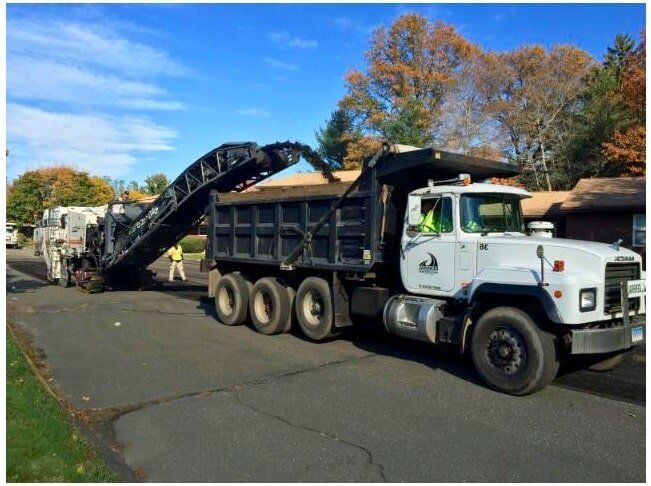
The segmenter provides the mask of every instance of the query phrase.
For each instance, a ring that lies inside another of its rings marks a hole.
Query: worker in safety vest
[[[170,259],[169,282],[173,282],[174,278],[175,269],[178,268],[182,281],[185,282],[187,281],[184,271],[183,262],[183,251],[180,245],[176,243],[168,250],[167,254]]]
[[[417,227],[420,233],[435,233],[439,232],[440,223],[435,212],[434,207],[426,213],[422,215]]]
[[[421,233],[434,233],[449,232],[452,228],[451,221],[449,221],[449,214],[447,218],[441,215],[442,211],[437,211],[437,206],[436,204],[423,214],[417,226],[418,231]]]

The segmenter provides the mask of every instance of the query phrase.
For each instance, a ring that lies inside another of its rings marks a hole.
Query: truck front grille
[[[614,314],[622,311],[621,298],[621,281],[635,280],[640,278],[640,268],[639,263],[607,263],[605,273],[605,289],[604,312],[608,314]],[[640,298],[629,299],[629,310],[638,310]]]

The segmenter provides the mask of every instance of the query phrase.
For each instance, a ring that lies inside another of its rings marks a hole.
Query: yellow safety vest
[[[180,245],[179,246],[175,248],[174,246],[169,249],[167,253],[172,259],[174,261],[181,261],[183,258],[183,251]]]
[[[422,233],[431,233],[438,232],[440,224],[437,220],[434,210],[430,210],[426,215],[422,215],[421,219],[418,225],[418,231]]]

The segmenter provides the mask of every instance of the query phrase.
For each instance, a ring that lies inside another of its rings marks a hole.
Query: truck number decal
[[[480,243],[479,246],[479,250],[488,250],[488,243]]]

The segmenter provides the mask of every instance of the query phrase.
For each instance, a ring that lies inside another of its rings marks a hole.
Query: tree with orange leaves
[[[105,204],[116,197],[110,185],[100,177],[92,176],[85,172],[81,172],[66,166],[54,166],[26,172],[20,176],[8,187],[7,202],[7,219],[20,223],[32,224],[39,219],[44,209],[49,207],[74,205],[81,206],[93,206]]]
[[[622,101],[631,114],[632,122],[616,130],[611,140],[602,143],[603,152],[611,165],[616,164],[621,166],[623,175],[639,176],[645,174],[646,166],[646,137],[645,118],[646,100],[645,96],[646,82],[646,53],[645,32],[641,32],[639,45],[625,57],[622,62],[621,77],[619,89]]]
[[[345,75],[347,93],[339,103],[340,108],[350,114],[357,129],[366,136],[382,138],[392,142],[414,145],[425,145],[432,142],[443,103],[448,94],[457,84],[459,72],[464,63],[479,52],[478,48],[461,36],[454,27],[441,21],[431,23],[423,16],[416,14],[406,14],[399,17],[388,29],[381,27],[374,32],[369,48],[365,55],[367,63],[366,71],[352,70]]]

